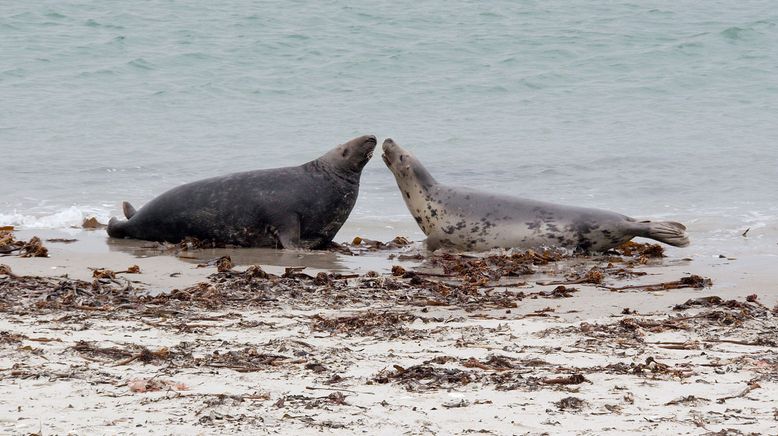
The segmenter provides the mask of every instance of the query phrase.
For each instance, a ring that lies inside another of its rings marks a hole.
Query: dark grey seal
[[[637,236],[649,238],[675,246],[683,247],[689,244],[685,226],[676,222],[661,222],[641,221],[613,212],[595,209],[560,205],[439,184],[413,155],[388,138],[383,144],[383,160],[394,175],[409,210],[427,237],[427,246],[433,250],[442,247],[479,251],[497,248],[524,248],[563,247],[583,252],[604,251],[617,246]]]
[[[137,211],[128,203],[122,204],[127,221],[110,220],[107,231],[111,237],[173,242],[178,242],[188,237],[219,243],[250,247],[296,248],[319,249],[327,246],[347,219],[357,199],[362,169],[371,157],[376,144],[376,137],[371,135],[357,138],[336,147],[319,158],[299,166],[243,172],[193,182],[172,189],[158,196]]]

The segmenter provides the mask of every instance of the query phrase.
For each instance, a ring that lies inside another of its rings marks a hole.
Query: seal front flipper
[[[301,248],[300,239],[300,220],[298,214],[293,214],[284,220],[284,222],[277,227],[277,237],[282,249],[294,249]]]
[[[132,218],[136,213],[136,210],[129,202],[125,201],[122,204],[122,208],[124,216],[128,219]]]

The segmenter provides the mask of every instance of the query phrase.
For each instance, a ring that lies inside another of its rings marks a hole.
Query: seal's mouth
[[[365,137],[362,143],[362,149],[364,158],[363,165],[369,161],[373,156],[377,143],[377,139],[374,135],[370,135]]]
[[[391,167],[391,163],[388,157],[384,152],[381,156],[383,161],[389,167]]]

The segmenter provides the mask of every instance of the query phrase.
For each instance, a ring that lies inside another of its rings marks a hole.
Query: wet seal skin
[[[377,142],[375,136],[366,134],[336,147],[317,159],[299,166],[243,172],[193,182],[172,189],[158,196],[137,211],[128,203],[122,204],[126,220],[111,219],[107,229],[109,236],[116,238],[129,238],[176,243],[188,237],[220,243],[251,247],[320,249],[329,244],[348,217],[356,202],[362,170],[371,157]]]
[[[409,210],[427,237],[427,246],[432,250],[443,247],[464,250],[481,251],[497,248],[525,248],[562,247],[584,252],[601,252],[617,246],[637,236],[653,239],[670,245],[682,247],[689,244],[685,226],[676,222],[661,222],[641,221],[613,212],[595,209],[561,205],[439,184],[416,157],[389,138],[383,142],[383,160],[394,175]]]

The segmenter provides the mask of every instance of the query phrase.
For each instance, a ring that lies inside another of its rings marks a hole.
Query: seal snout
[[[371,154],[377,144],[377,138],[373,135],[366,135],[362,137],[361,138],[360,147],[367,149]]]
[[[397,144],[390,138],[386,138],[382,145],[382,148],[385,154],[390,155],[392,154],[397,147]]]
[[[382,145],[383,153],[382,158],[387,166],[391,167],[392,164],[393,154],[396,144],[391,138],[386,138]]]
[[[367,135],[363,137],[364,139],[362,145],[364,147],[367,149],[366,158],[368,161],[372,158],[375,147],[377,144],[377,140],[376,136],[372,135]]]

